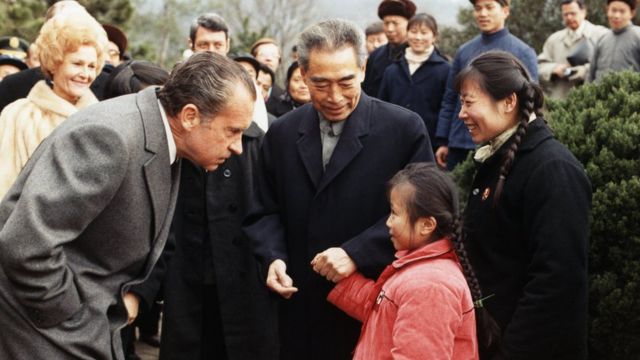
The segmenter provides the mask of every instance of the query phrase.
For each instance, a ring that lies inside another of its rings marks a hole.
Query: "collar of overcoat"
[[[137,94],[136,102],[139,109],[144,131],[145,150],[151,154],[143,166],[143,171],[153,209],[153,217],[154,235],[152,241],[156,239],[165,222],[172,195],[171,184],[175,183],[175,176],[178,172],[177,170],[172,174],[171,168],[179,168],[179,164],[177,159],[175,166],[169,166],[170,162],[168,144],[156,94],[157,87],[149,87]]]
[[[368,135],[370,127],[371,111],[371,99],[363,91],[356,107],[346,120],[343,131],[330,160],[323,172],[322,162],[322,148],[319,125],[319,115],[313,106],[305,106],[305,113],[301,114],[303,118],[298,129],[300,136],[297,142],[298,151],[310,178],[316,188],[316,193],[320,193],[347,167],[363,148],[361,139]]]

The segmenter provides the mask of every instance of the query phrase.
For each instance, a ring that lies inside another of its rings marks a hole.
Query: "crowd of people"
[[[160,348],[160,359],[587,359],[587,255],[591,187],[586,172],[569,150],[555,139],[543,115],[544,97],[564,98],[574,88],[612,71],[640,70],[640,29],[632,24],[637,0],[606,0],[609,29],[587,22],[584,0],[564,0],[559,3],[565,27],[549,36],[540,54],[506,29],[511,0],[470,0],[480,33],[462,45],[452,57],[439,50],[437,14],[420,13],[412,0],[381,0],[376,12],[380,20],[363,29],[348,20],[334,19],[314,23],[298,35],[293,62],[288,64],[276,39],[260,38],[247,53],[230,57],[230,27],[219,13],[198,15],[189,31],[189,54],[169,72],[150,62],[128,56],[128,37],[116,26],[98,23],[78,1],[56,1],[47,11],[39,36],[32,44],[11,35],[0,39],[0,328],[0,359],[135,359],[135,337]],[[456,185],[448,173],[471,155],[477,166],[463,214]],[[287,66],[283,89],[275,77],[281,66]]]

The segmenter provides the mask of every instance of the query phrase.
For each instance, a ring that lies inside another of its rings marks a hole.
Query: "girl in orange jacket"
[[[394,176],[390,182],[389,193],[391,213],[386,223],[395,249],[397,260],[387,267],[375,282],[357,272],[339,282],[328,296],[328,300],[351,316],[363,322],[361,333],[353,359],[478,359],[478,341],[476,335],[476,315],[470,284],[476,298],[481,300],[482,296],[458,234],[458,198],[455,184],[449,176],[430,163],[411,164]]]

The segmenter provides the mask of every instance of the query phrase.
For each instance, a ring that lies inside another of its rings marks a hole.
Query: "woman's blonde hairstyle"
[[[105,62],[106,50],[108,39],[104,28],[88,13],[82,8],[75,8],[67,10],[56,15],[46,22],[42,27],[36,42],[39,52],[41,68],[46,77],[52,79],[54,70],[62,64],[65,54],[77,51],[82,46],[91,46],[96,49],[97,59],[96,75],[100,73]]]

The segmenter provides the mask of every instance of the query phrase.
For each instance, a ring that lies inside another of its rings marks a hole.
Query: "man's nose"
[[[237,155],[238,155],[242,154],[242,150],[243,152],[241,137],[230,144],[229,148],[231,152]]]

